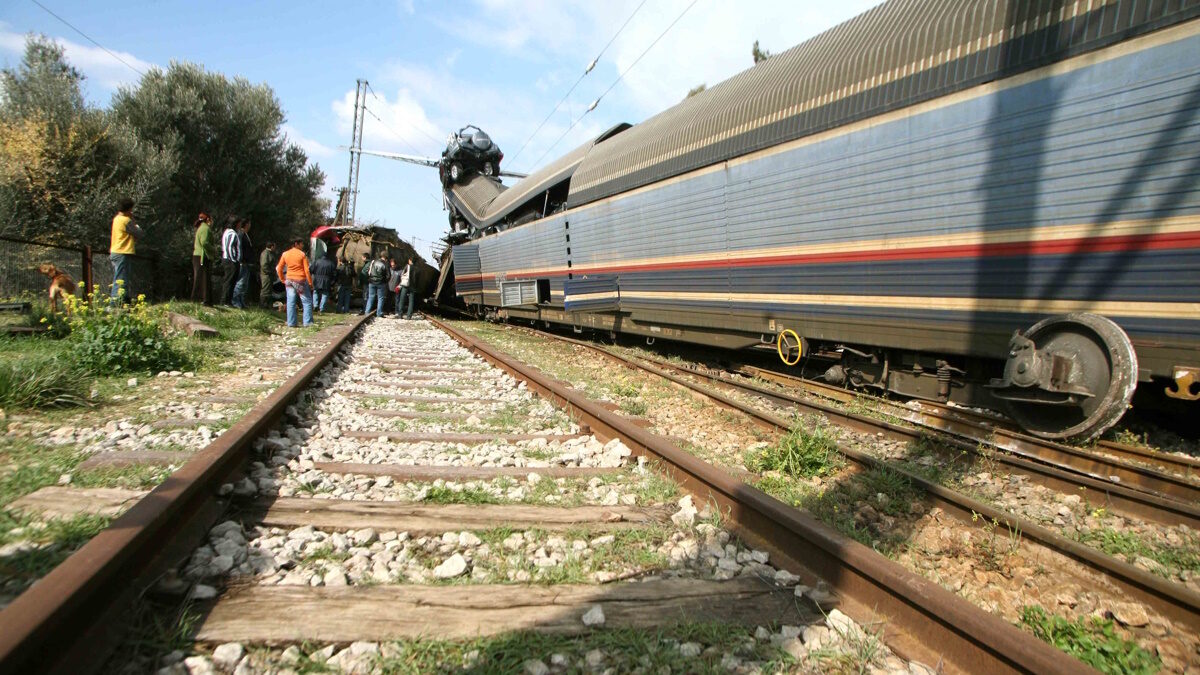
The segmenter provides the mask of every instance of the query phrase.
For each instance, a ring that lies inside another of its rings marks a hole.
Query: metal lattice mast
[[[346,205],[343,217],[349,219],[343,223],[352,226],[356,223],[356,203],[358,191],[359,167],[361,159],[363,126],[365,111],[365,102],[367,91],[368,81],[364,79],[357,79],[356,84],[356,94],[352,140],[349,148],[350,154],[350,168],[347,186]]]

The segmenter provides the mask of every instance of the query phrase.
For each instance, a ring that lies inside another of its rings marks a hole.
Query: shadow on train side
[[[1001,353],[1014,326],[1024,331],[1047,316],[1086,311],[1112,319],[1125,330],[1136,351],[1152,346],[1162,352],[1193,341],[1166,310],[1148,316],[1145,305],[1122,316],[1129,303],[1196,302],[1196,285],[1184,282],[1195,271],[1179,251],[1159,242],[1169,237],[1172,218],[1196,215],[1200,157],[1195,152],[1200,111],[1200,77],[1184,68],[1155,80],[1140,80],[1136,59],[1165,59],[1150,49],[1118,57],[1121,66],[1091,73],[1091,66],[1070,68],[1011,87],[1005,96],[995,96],[987,123],[988,157],[978,188],[983,206],[981,235],[1041,228],[1075,228],[1070,234],[1050,236],[1034,231],[1024,245],[977,257],[966,328],[972,353]],[[1034,36],[1041,45],[1082,44],[1096,27],[1096,20],[1062,23],[1027,38],[1010,39],[1001,45],[1000,59],[1007,69],[1027,63]],[[1007,27],[1011,29],[1048,8],[1056,15],[1069,2],[1038,3],[1009,0]],[[1164,398],[1162,382],[1142,382],[1136,395],[1169,415],[1184,410],[1182,401]],[[1142,373],[1169,378],[1176,363],[1161,355],[1155,363],[1139,357]],[[1042,405],[1046,415],[1070,417],[1068,409]],[[1061,49],[1043,66],[1063,61],[1075,54]],[[1017,402],[1006,411],[1028,426]]]

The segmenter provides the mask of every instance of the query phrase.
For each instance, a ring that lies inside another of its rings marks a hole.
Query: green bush
[[[844,463],[835,441],[824,429],[817,427],[810,431],[797,426],[777,443],[758,452],[748,454],[745,463],[746,468],[753,472],[778,471],[797,478],[807,478],[830,475],[836,472]]]
[[[100,375],[134,372],[182,369],[190,364],[189,356],[166,338],[162,331],[161,320],[153,315],[141,296],[125,307],[103,295],[95,294],[91,304],[75,303],[71,321],[72,355],[80,366],[90,372]]]
[[[63,407],[86,404],[88,380],[86,374],[73,364],[57,359],[0,360],[0,407],[22,408]]]

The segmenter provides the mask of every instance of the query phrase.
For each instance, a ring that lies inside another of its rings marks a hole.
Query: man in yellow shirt
[[[134,202],[131,198],[122,198],[118,205],[118,212],[112,222],[110,252],[110,259],[113,269],[113,280],[111,290],[111,297],[125,299],[132,296],[129,277],[131,257],[135,252],[135,242],[143,233],[140,227],[133,222],[132,213]]]

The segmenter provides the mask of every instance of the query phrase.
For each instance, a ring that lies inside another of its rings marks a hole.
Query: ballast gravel
[[[753,575],[768,584],[793,589],[798,601],[823,609],[826,621],[806,626],[760,626],[740,649],[723,650],[695,640],[677,641],[665,636],[662,647],[685,659],[703,659],[733,673],[761,672],[765,665],[754,646],[770,647],[792,669],[816,670],[831,659],[860,659],[865,673],[933,672],[895,656],[875,638],[875,631],[859,625],[835,608],[837,598],[825,584],[804,585],[799,577],[772,565],[768,552],[749,548],[720,526],[719,513],[668,488],[618,440],[604,443],[589,435],[565,441],[537,440],[476,445],[348,438],[345,430],[394,430],[388,418],[370,418],[369,408],[413,409],[398,399],[375,402],[342,394],[347,391],[384,392],[378,381],[402,379],[400,368],[376,365],[382,360],[440,360],[487,372],[484,364],[425,322],[376,322],[317,377],[308,393],[286,411],[286,419],[255,445],[257,454],[245,479],[225,487],[227,493],[249,500],[265,496],[407,502],[467,494],[490,503],[669,505],[670,521],[634,529],[578,535],[537,530],[452,531],[419,537],[403,531],[325,531],[315,527],[279,528],[227,520],[216,525],[179,573],[192,584],[191,598],[209,597],[230,582],[278,585],[336,586],[405,583],[521,583],[568,579],[578,583],[637,583],[662,576],[719,579]],[[160,674],[300,672],[316,665],[340,673],[376,673],[405,649],[400,644],[358,642],[348,645],[257,647],[233,643],[165,655],[155,664]],[[452,394],[435,388],[454,385],[456,397],[487,398],[487,405],[423,403],[420,412],[467,413],[475,419],[451,422],[430,417],[403,429],[437,433],[481,428],[504,406],[526,412],[518,421],[507,420],[503,433],[578,434],[578,427],[505,374],[473,376],[467,389],[458,378],[420,380],[423,389],[404,389],[413,396],[447,398]],[[317,468],[317,462],[530,468],[525,480],[404,482],[389,477],[326,473]],[[577,651],[529,655],[523,672],[649,672],[648,659],[615,648],[581,648]],[[535,471],[547,467],[611,468],[614,474],[582,479],[546,478]],[[580,625],[594,631],[606,629],[603,607],[597,604],[580,613]],[[478,649],[447,668],[481,666]]]

